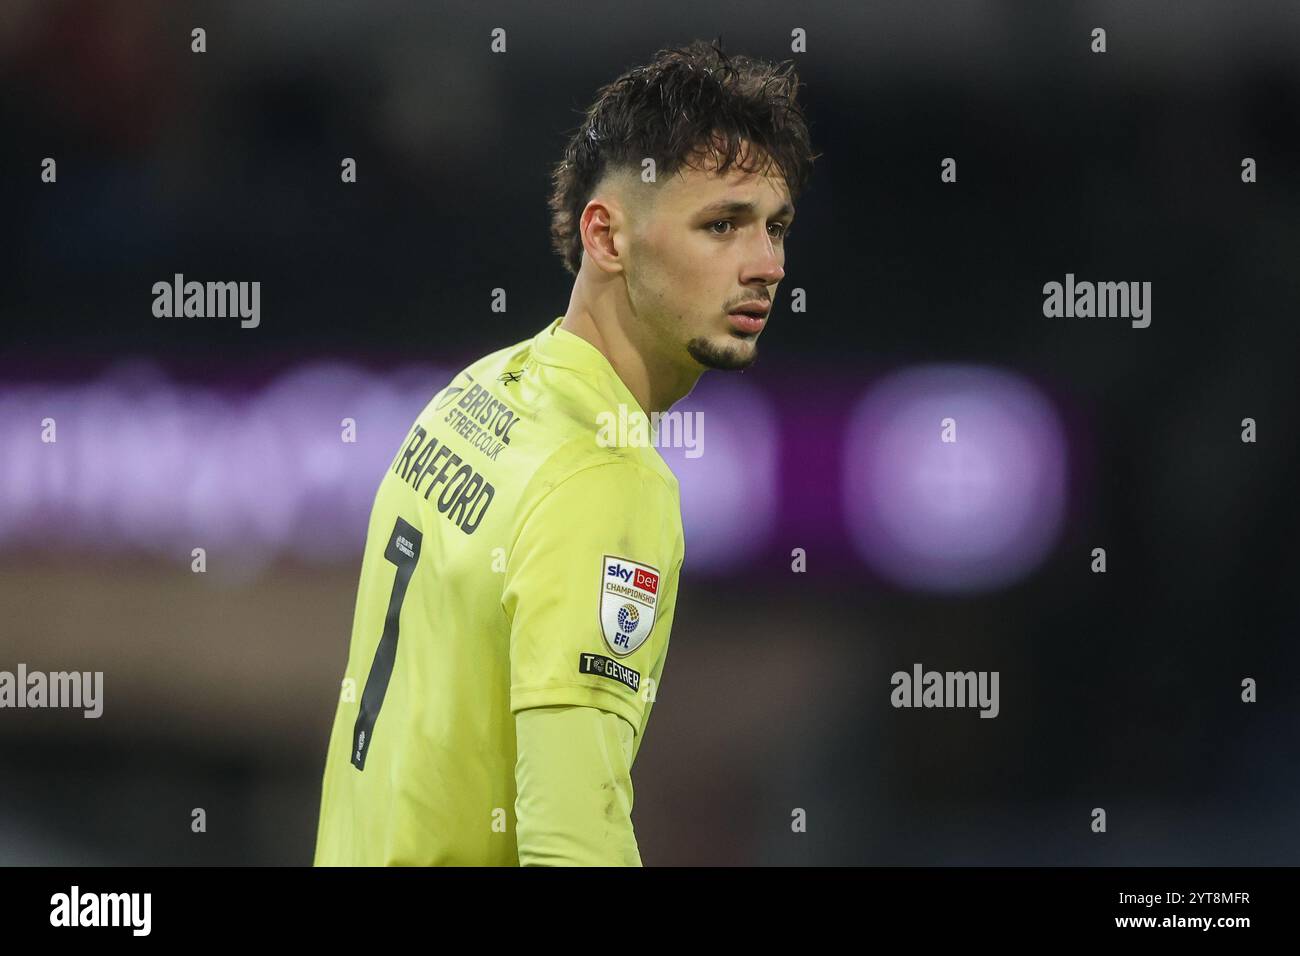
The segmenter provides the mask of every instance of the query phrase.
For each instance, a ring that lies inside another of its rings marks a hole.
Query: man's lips
[[[765,325],[770,306],[767,302],[754,301],[742,304],[729,312],[728,317],[735,329],[747,334],[755,334],[761,331]]]

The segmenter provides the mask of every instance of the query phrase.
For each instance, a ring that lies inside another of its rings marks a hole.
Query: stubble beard
[[[748,347],[736,349],[717,344],[714,340],[704,337],[696,337],[688,342],[686,346],[687,351],[698,363],[706,368],[720,370],[743,370],[749,367],[756,361],[758,353],[757,344],[752,342]]]

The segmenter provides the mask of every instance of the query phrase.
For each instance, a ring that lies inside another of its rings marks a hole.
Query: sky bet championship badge
[[[632,653],[648,638],[655,619],[660,577],[657,569],[619,557],[605,555],[603,562],[601,589],[600,617],[603,636],[615,655],[624,656]]]

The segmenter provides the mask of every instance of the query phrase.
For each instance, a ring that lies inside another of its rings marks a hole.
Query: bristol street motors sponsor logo
[[[603,559],[599,613],[602,633],[608,645],[616,656],[625,656],[635,651],[649,636],[654,621],[660,573],[654,567],[638,563],[621,557],[606,555]]]
[[[433,406],[435,412],[447,410],[443,422],[451,427],[451,431],[468,440],[469,445],[494,461],[510,443],[512,431],[519,421],[518,414],[493,392],[481,384],[477,383],[468,371],[463,371],[435,399]]]

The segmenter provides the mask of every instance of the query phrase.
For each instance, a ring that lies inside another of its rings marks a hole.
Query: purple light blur
[[[1009,373],[972,366],[931,366],[899,372],[872,388],[856,407],[847,427],[843,494],[846,514],[856,551],[880,576],[911,590],[961,593],[1001,588],[1027,575],[1043,560],[1057,538],[1063,517],[1066,475],[1066,448],[1060,423],[1046,398],[1032,385]],[[955,420],[956,442],[941,441],[942,421]]]
[[[0,391],[0,548],[49,547],[51,530],[75,528],[78,550],[152,553],[187,560],[193,546],[237,558],[244,571],[254,571],[279,554],[312,564],[354,557],[361,548],[374,491],[413,419],[452,373],[430,366],[417,366],[382,376],[339,363],[315,364],[289,371],[259,394],[237,397],[213,389],[173,384],[151,365],[133,362],[114,368],[96,382],[60,387],[37,385]],[[41,442],[42,419],[56,421],[57,442]],[[356,442],[341,440],[345,417],[356,420]]]
[[[0,551],[64,547],[67,529],[75,529],[78,553],[140,553],[189,562],[192,547],[205,547],[214,570],[226,579],[252,577],[279,556],[310,564],[356,559],[363,545],[374,492],[418,413],[453,372],[422,364],[379,375],[339,361],[292,368],[254,395],[175,383],[148,362],[133,361],[114,367],[96,381],[64,386],[36,384],[0,390]],[[687,457],[688,447],[659,448],[679,478],[689,560],[694,570],[720,570],[749,561],[771,527],[776,490],[776,434],[769,405],[755,388],[733,381],[723,386],[704,386],[673,411],[705,413],[700,457]],[[341,441],[344,418],[356,420],[356,442]],[[56,421],[57,441],[41,441],[43,419]]]
[[[685,562],[692,570],[723,571],[750,563],[764,546],[774,524],[778,491],[778,436],[775,413],[762,391],[733,377],[705,376],[688,397],[672,409],[685,415],[700,413],[703,424],[698,452],[681,447],[658,447],[659,452],[679,480],[685,541]]]

